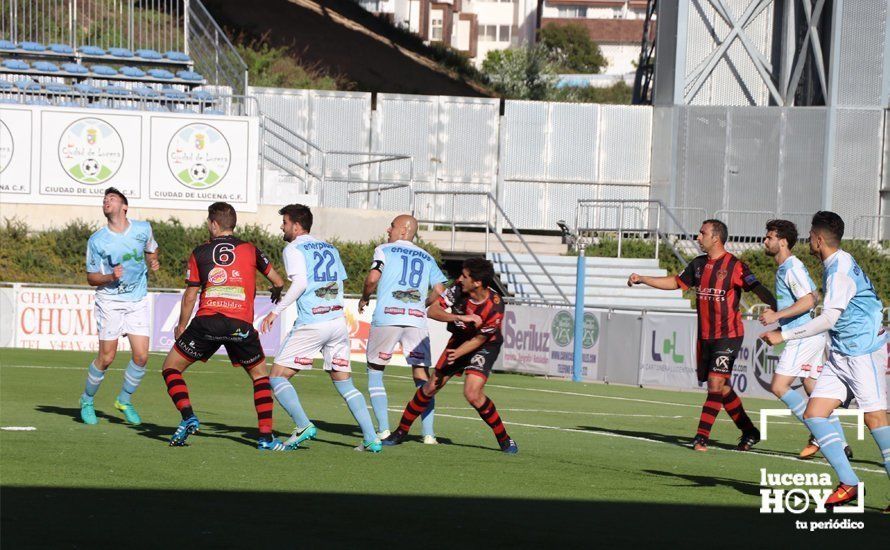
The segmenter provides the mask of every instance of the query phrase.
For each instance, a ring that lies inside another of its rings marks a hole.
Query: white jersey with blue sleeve
[[[404,240],[400,240],[393,243],[384,243],[376,248],[371,269],[378,269],[382,274],[377,287],[377,301],[372,319],[372,326],[411,326],[421,328],[427,327],[426,312],[426,301],[429,289],[447,280],[433,257],[415,244]]]
[[[885,337],[880,335],[883,306],[870,280],[850,254],[841,249],[824,261],[823,281],[825,290],[824,308],[842,310],[841,314],[834,326],[829,332],[831,349],[845,356],[856,356],[870,354],[885,345]]]
[[[816,292],[816,287],[805,266],[800,259],[792,255],[787,258],[779,267],[776,274],[776,281],[775,286],[778,312],[791,306],[798,300],[808,294]],[[798,327],[806,323],[811,319],[810,312],[805,312],[795,317],[782,319],[778,322],[782,329]]]
[[[148,284],[147,277],[148,268],[143,254],[157,252],[158,246],[154,239],[151,227],[148,222],[130,219],[128,228],[122,233],[114,232],[106,226],[92,234],[88,241],[86,257],[86,273],[96,273],[109,274],[113,272],[115,266],[120,265],[124,268],[121,279],[99,286],[96,290],[97,299],[115,301],[137,301],[146,297]]]
[[[305,290],[297,300],[297,318],[295,325],[299,326],[327,321],[343,317],[344,313],[343,283],[348,277],[338,251],[333,245],[308,235],[301,235],[284,248],[283,257],[288,278],[293,281],[303,278],[307,284]]]

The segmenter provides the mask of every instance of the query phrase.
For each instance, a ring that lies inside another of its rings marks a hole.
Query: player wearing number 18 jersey
[[[273,404],[268,370],[258,333],[253,326],[256,270],[260,272],[273,283],[272,302],[279,300],[283,282],[263,252],[251,244],[234,237],[233,232],[236,222],[236,212],[230,204],[219,202],[208,207],[208,228],[212,239],[195,248],[189,259],[186,280],[187,287],[182,300],[179,322],[174,331],[176,342],[165,360],[162,372],[170,397],[181,414],[182,421],[169,442],[171,446],[182,446],[190,434],[198,431],[199,423],[191,405],[188,388],[181,374],[195,361],[207,361],[221,346],[225,347],[233,366],[242,367],[253,381],[254,401],[260,434],[258,448],[262,450],[284,450],[284,445],[272,437],[272,416]],[[200,301],[196,317],[189,322],[199,291]]]
[[[261,329],[265,332],[288,306],[296,301],[297,317],[295,323],[282,344],[274,362],[271,381],[275,397],[291,417],[296,425],[292,435],[285,443],[293,450],[302,442],[315,437],[317,430],[304,411],[296,391],[290,380],[299,370],[311,370],[314,356],[321,351],[324,361],[324,367],[362,430],[364,443],[355,449],[380,452],[381,446],[373,427],[364,396],[354,386],[351,376],[349,333],[344,316],[343,282],[348,276],[335,246],[309,235],[314,217],[309,208],[303,205],[293,204],[281,208],[283,239],[288,242],[283,251],[285,267],[291,285],[283,299],[263,321]]]
[[[464,262],[461,274],[454,286],[447,290],[428,310],[430,318],[448,323],[448,331],[452,334],[430,380],[419,388],[404,410],[398,429],[382,442],[386,445],[398,445],[404,440],[413,422],[426,408],[435,394],[454,376],[467,375],[464,384],[464,395],[467,400],[493,432],[502,451],[509,454],[518,453],[518,447],[508,434],[492,400],[485,395],[484,388],[503,342],[501,325],[504,316],[505,306],[500,296],[490,288],[495,274],[491,262],[482,258],[469,258]]]
[[[377,301],[372,320],[367,347],[368,387],[372,408],[378,421],[378,435],[382,438],[389,437],[388,401],[383,381],[383,370],[390,360],[397,345],[401,345],[406,361],[411,366],[416,387],[422,386],[428,379],[428,367],[432,364],[426,312],[427,306],[444,292],[445,277],[432,256],[412,242],[417,232],[417,220],[411,215],[400,215],[394,219],[387,230],[388,242],[376,247],[371,267],[364,283],[363,294],[359,304],[359,314],[367,306],[371,293],[377,290]],[[436,444],[433,428],[434,404],[432,399],[422,418],[424,443]]]

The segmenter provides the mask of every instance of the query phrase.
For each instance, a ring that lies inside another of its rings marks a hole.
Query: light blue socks
[[[378,424],[378,431],[382,432],[390,429],[388,417],[388,400],[383,381],[384,371],[373,369],[369,367],[367,370],[368,380],[368,389],[372,408]]]
[[[311,424],[311,423],[302,406],[297,393],[294,387],[289,380],[283,377],[271,377],[270,382],[273,392],[280,405],[284,408],[293,420],[297,428],[302,431]]]
[[[131,396],[139,386],[146,372],[145,365],[138,365],[130,359],[124,374],[124,380],[121,391],[118,396],[118,401],[123,404],[129,404],[131,401]]]
[[[377,438],[364,396],[354,386],[352,378],[333,382],[337,390],[345,401],[363,433],[363,438],[365,442],[375,442]]]

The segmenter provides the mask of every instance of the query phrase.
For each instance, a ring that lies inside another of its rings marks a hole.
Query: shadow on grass
[[[731,487],[740,493],[747,495],[760,496],[760,487],[757,483],[753,483],[735,479],[706,476],[691,475],[674,472],[651,470],[644,470],[645,473],[658,476],[667,477],[672,477],[688,482],[676,485],[679,487],[688,487],[692,486],[710,488],[721,486]]]
[[[853,533],[824,531],[813,533],[795,530],[795,521],[826,520],[831,516],[795,515],[761,515],[753,508],[571,500],[410,496],[367,494],[182,490],[76,489],[4,486],[0,498],[2,513],[2,546],[12,548],[36,547],[57,548],[118,546],[121,540],[137,547],[172,545],[176,547],[253,548],[318,545],[329,547],[484,547],[538,548],[610,546],[663,547],[668,545],[687,546],[700,535],[701,521],[719,520],[720,548],[751,548],[752,535],[774,547],[780,544],[827,543],[836,534],[860,547],[871,541],[873,547],[890,535],[890,523],[876,513],[854,518],[867,524],[865,530]],[[298,525],[295,518],[305,518]]]

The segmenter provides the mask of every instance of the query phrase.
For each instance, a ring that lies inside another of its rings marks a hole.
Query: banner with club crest
[[[256,211],[258,138],[258,122],[256,118],[167,114],[89,109],[57,109],[50,107],[17,105],[0,107],[0,199],[11,202],[42,204],[95,205],[108,186],[116,187],[127,196],[131,206],[182,209],[203,209],[215,201],[227,201],[240,211]]]

